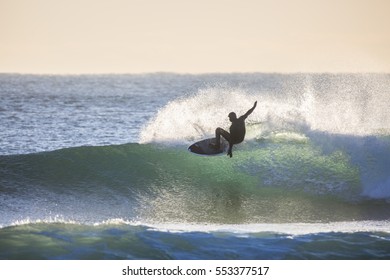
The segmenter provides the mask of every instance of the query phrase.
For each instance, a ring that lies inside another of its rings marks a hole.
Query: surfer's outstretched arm
[[[253,112],[257,105],[257,101],[255,101],[254,106],[243,115],[244,118],[246,118]]]

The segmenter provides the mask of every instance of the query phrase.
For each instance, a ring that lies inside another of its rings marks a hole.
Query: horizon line
[[[14,75],[47,76],[76,76],[113,75],[184,75],[182,76],[189,75],[187,76],[194,75],[192,76],[201,75],[218,75],[241,74],[278,74],[282,75],[307,74],[372,74],[390,74],[390,72],[380,71],[319,71],[279,71],[281,72],[273,71],[233,71],[219,72],[215,71],[205,72],[185,72],[165,71],[131,72],[66,72],[1,72],[0,70],[0,75]]]

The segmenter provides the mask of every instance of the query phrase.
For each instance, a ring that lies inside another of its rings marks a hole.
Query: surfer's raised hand
[[[244,117],[245,120],[253,111],[256,107],[257,105],[257,101],[255,101],[254,106],[249,110],[247,110],[249,111],[245,113],[242,117]]]

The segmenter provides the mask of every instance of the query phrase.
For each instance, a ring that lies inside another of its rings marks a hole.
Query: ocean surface
[[[390,74],[263,74],[259,73],[184,75],[165,73],[132,75],[34,75],[0,74],[0,259],[359,259],[390,259]],[[232,159],[224,155],[208,157],[192,154],[186,150],[191,143],[213,136],[216,127],[229,128],[228,114],[233,111],[241,116],[258,100],[257,108],[247,119],[247,134],[244,143],[234,146]]]

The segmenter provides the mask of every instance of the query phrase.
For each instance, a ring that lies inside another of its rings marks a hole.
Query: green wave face
[[[225,156],[204,157],[189,153],[185,146],[168,146],[153,144],[132,144],[96,147],[80,147],[35,154],[7,156],[0,156],[1,220],[0,224],[7,225],[19,220],[28,219],[35,220],[59,217],[84,223],[92,223],[117,218],[128,220],[158,223],[164,222],[213,223],[239,224],[243,223],[282,222],[317,222],[377,219],[388,219],[390,215],[387,199],[387,188],[378,196],[377,181],[379,177],[386,184],[387,157],[376,157],[376,162],[368,161],[375,153],[386,152],[387,146],[383,146],[384,151],[377,151],[378,143],[370,139],[346,138],[338,136],[312,135],[306,137],[288,136],[284,134],[249,141],[235,147],[233,159]],[[377,175],[371,180],[370,174],[371,170]],[[365,142],[369,148],[361,148]],[[362,153],[354,153],[358,148]],[[364,155],[358,157],[353,154]]]

